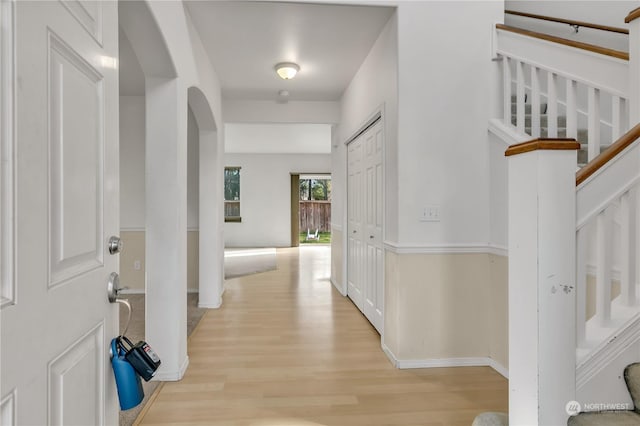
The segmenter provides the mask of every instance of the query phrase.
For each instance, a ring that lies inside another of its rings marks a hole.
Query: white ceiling
[[[304,153],[309,154],[329,154],[331,150],[331,126],[324,124],[225,124],[225,153],[245,153],[294,154]]]
[[[221,83],[223,98],[242,100],[283,100],[278,97],[279,90],[287,90],[290,94],[289,101],[338,101],[373,45],[382,29],[394,11],[392,7],[334,5],[309,3],[199,0],[184,2]],[[314,153],[327,154],[331,152],[331,127],[327,125],[303,124],[225,124],[225,153]],[[144,96],[144,74],[130,43],[120,30],[120,95]],[[286,81],[279,78],[274,69],[275,63],[287,61],[299,63],[301,70],[294,80]]]
[[[187,9],[200,36],[213,66],[221,81],[223,97],[227,99],[256,100],[275,100],[279,90],[289,90],[291,100],[320,101],[334,101],[339,99],[371,48],[394,9],[389,7],[330,5],[241,1],[186,1]],[[295,79],[287,81],[280,79],[274,71],[274,65],[279,62],[294,62],[299,64],[301,69]]]

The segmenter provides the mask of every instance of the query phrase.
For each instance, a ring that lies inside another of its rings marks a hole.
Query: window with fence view
[[[226,167],[224,171],[224,202],[225,222],[241,222],[240,207],[240,167]]]
[[[307,178],[301,175],[299,192],[300,192],[299,212],[300,220],[300,243],[329,243],[331,235],[331,180],[330,176]]]

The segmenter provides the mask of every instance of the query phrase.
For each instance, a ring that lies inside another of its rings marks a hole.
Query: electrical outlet
[[[136,270],[141,270],[141,262],[139,260],[135,260],[133,266],[135,271]]]
[[[423,222],[440,222],[440,206],[434,205],[428,205],[430,206],[425,206],[421,209],[420,213],[419,220]]]

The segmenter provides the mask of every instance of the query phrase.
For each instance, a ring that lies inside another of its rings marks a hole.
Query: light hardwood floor
[[[164,384],[153,402],[143,410],[140,424],[295,426],[320,425],[416,425],[469,426],[477,414],[484,411],[507,411],[508,397],[507,380],[488,367],[442,368],[403,370],[395,369],[380,349],[380,337],[349,299],[342,297],[329,282],[329,248],[316,246],[278,250],[278,270],[227,281],[223,307],[206,313],[189,341],[190,364],[183,381]]]

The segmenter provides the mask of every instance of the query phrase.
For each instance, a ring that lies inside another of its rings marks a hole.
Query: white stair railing
[[[638,192],[640,183],[640,124],[617,141],[612,149],[618,153],[608,160],[602,156],[577,174],[576,205],[576,288],[577,294],[576,317],[576,354],[577,368],[576,384],[579,389],[599,371],[606,366],[607,357],[601,354],[605,350],[612,356],[629,344],[628,339],[640,337],[640,303],[637,298],[638,248]]]
[[[504,124],[514,125],[518,132],[537,138],[573,138],[583,143],[590,161],[628,130],[629,104],[628,100],[629,64],[626,53],[601,48],[600,53],[559,43],[536,37],[537,33],[520,30],[498,24],[496,37],[497,43],[496,52],[502,60]],[[577,46],[590,47],[579,43],[572,43]],[[546,119],[542,120],[543,113]]]
[[[629,130],[629,123],[640,123],[640,19],[640,8],[629,15],[630,55],[627,59],[555,43],[497,25],[496,52],[502,59],[503,82],[504,124],[535,138],[566,138],[562,141],[538,139],[509,148],[509,339],[510,379],[509,416],[511,425],[567,424],[566,404],[575,399],[578,393],[597,382],[600,373],[612,363],[627,359],[622,354],[640,341],[640,306],[638,284],[640,173],[640,124]],[[569,138],[579,139],[586,134],[589,163],[576,174],[578,144],[565,140]],[[603,146],[610,146],[602,155]]]

